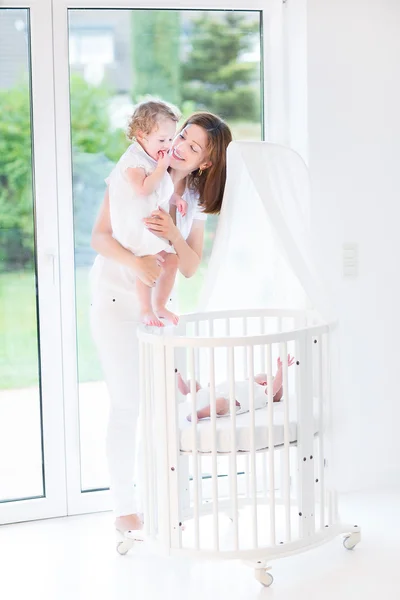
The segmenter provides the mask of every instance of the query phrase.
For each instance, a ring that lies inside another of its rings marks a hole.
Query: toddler
[[[145,227],[143,220],[155,210],[160,208],[170,213],[175,220],[177,209],[185,216],[187,203],[174,192],[174,188],[168,169],[170,162],[169,151],[176,132],[176,125],[180,118],[180,114],[177,108],[160,100],[149,100],[137,105],[129,122],[128,137],[133,142],[122,156],[108,179],[109,189],[111,223],[114,237],[124,246],[137,256],[154,255],[161,255],[163,259],[161,274],[155,285],[154,292],[137,277],[136,285],[140,306],[142,322],[147,325],[163,327],[162,319],[167,319],[175,325],[178,321],[178,316],[167,310],[166,305],[173,287],[178,267],[178,258],[168,240],[156,236]]]
[[[254,375],[253,391],[254,389],[254,406],[255,410],[265,407],[267,404],[268,387],[267,376],[264,372]],[[223,382],[215,387],[216,405],[216,411],[217,417],[225,416],[229,414],[230,403],[229,398],[229,382]],[[237,415],[249,411],[249,381],[239,381],[235,383],[235,396]],[[209,389],[202,389],[200,385],[196,381],[196,392],[197,418],[200,419],[210,417],[211,413]],[[283,392],[282,388],[283,368],[282,360],[278,357],[277,364],[277,371],[272,383],[273,391],[273,402],[280,402]],[[184,381],[179,372],[177,374],[179,391],[185,396],[190,394],[190,387],[189,383]],[[294,362],[294,358],[288,355],[288,366],[292,366]],[[186,418],[191,422],[191,414]]]

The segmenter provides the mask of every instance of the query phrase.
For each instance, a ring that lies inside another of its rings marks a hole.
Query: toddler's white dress
[[[158,163],[146,153],[139,143],[133,142],[119,160],[106,181],[109,186],[110,213],[113,236],[118,242],[137,256],[154,255],[162,251],[174,253],[174,249],[167,240],[160,238],[148,231],[144,224],[143,219],[150,216],[153,211],[161,208],[169,213],[169,203],[174,191],[173,183],[167,170],[156,190],[148,196],[137,195],[127,176],[127,168],[142,168],[148,177],[155,169]]]

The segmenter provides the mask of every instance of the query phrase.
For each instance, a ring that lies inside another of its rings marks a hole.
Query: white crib
[[[330,483],[326,452],[330,397],[329,364],[330,327],[306,312],[277,310],[249,310],[195,314],[182,317],[178,328],[152,333],[143,329],[139,334],[141,354],[141,391],[143,400],[145,532],[168,553],[242,559],[255,570],[256,579],[265,586],[272,584],[269,561],[309,549],[345,532],[344,546],[353,549],[360,539],[360,528],[356,525],[343,524],[339,520],[336,494]],[[258,372],[266,372],[270,382],[278,355],[283,360],[283,399],[278,403],[272,401],[272,386],[268,386],[268,404],[264,409],[254,410],[253,375]],[[196,421],[195,392],[197,382],[210,386],[211,414],[209,419]],[[215,385],[222,380],[230,381],[230,416],[218,418],[215,407]],[[235,409],[234,382],[249,378],[249,413],[237,415]],[[176,369],[190,382],[189,406],[177,389]],[[117,550],[124,555],[133,542],[124,539]],[[296,363],[289,368],[287,358],[289,353],[295,357]]]

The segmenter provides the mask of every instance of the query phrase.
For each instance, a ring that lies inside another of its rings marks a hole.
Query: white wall
[[[306,125],[302,104],[305,96],[308,108],[308,158],[313,188],[313,224],[320,250],[320,266],[333,292],[342,330],[342,395],[334,410],[337,439],[336,463],[339,468],[342,489],[368,488],[378,484],[400,485],[400,273],[400,2],[393,0],[307,0],[288,0],[286,6],[289,38],[293,32],[289,55],[302,65],[303,75],[292,73],[291,78],[291,126],[294,147],[306,154],[304,132]],[[359,247],[359,277],[354,280],[343,280],[341,269],[341,247],[346,242],[357,243]],[[306,65],[300,59],[307,29]],[[307,23],[295,27],[307,7]],[[300,109],[295,109],[296,93],[300,99]],[[304,87],[306,72],[308,84],[306,93]]]

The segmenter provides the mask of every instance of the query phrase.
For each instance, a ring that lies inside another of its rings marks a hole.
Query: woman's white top
[[[148,155],[138,142],[133,142],[119,160],[106,181],[109,186],[109,196],[111,224],[114,238],[125,247],[130,250],[137,256],[154,255],[164,250],[170,253],[171,247],[168,241],[155,235],[147,230],[142,219],[150,216],[153,211],[160,208],[169,213],[169,202],[175,190],[169,173],[166,171],[157,188],[150,194],[146,196],[137,193],[128,177],[127,170],[131,168],[140,168],[145,171],[146,177],[153,173],[157,166],[157,161]]]
[[[134,213],[136,208],[139,214],[143,215],[142,206],[138,206],[139,202],[145,203],[146,198],[142,197],[137,201],[130,203],[126,200],[121,202],[115,195],[111,203],[111,187],[116,180],[120,181],[123,177],[124,165],[128,163],[130,165],[140,154],[135,152],[135,159],[128,155],[128,149],[106,181],[110,187],[110,208],[113,236],[125,247],[135,253],[130,242],[130,227],[135,228],[138,220]],[[134,271],[106,257],[99,255],[96,258],[90,274],[90,279],[92,294],[103,291],[111,290],[128,293],[136,293],[136,277]],[[184,239],[188,239],[194,220],[205,221],[207,217],[198,203],[198,194],[192,190],[186,189],[182,197],[187,203],[187,211],[184,217],[177,211],[176,218],[176,224]],[[147,156],[150,161],[154,160],[143,151],[142,162],[139,166],[149,169],[149,162],[145,162]],[[158,238],[146,230],[148,234],[152,236],[157,240]],[[167,174],[170,181],[172,185],[171,177]],[[149,210],[148,204],[146,210]]]

